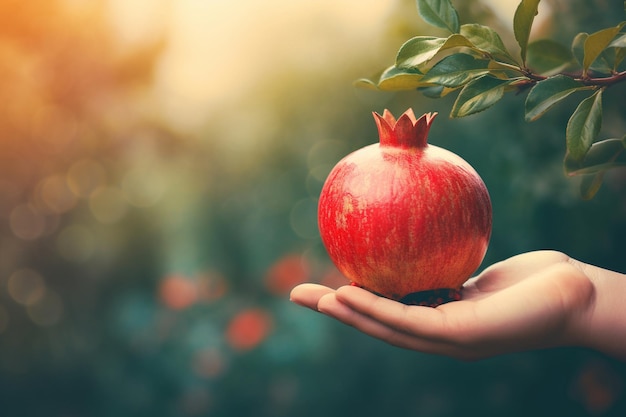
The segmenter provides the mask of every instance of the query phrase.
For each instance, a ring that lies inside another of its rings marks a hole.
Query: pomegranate
[[[417,120],[411,108],[397,120],[387,109],[382,115],[373,113],[378,128],[380,143],[361,148],[344,157],[331,171],[321,191],[318,209],[318,221],[321,238],[333,263],[352,283],[377,294],[403,303],[434,306],[461,298],[461,286],[480,265],[486,252],[491,232],[491,203],[485,184],[475,170],[464,159],[449,151],[427,143],[427,137],[436,113],[426,113]]]

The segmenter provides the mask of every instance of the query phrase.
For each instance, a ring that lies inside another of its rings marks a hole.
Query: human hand
[[[443,304],[436,308],[405,305],[373,294],[363,289],[352,286],[345,286],[335,290],[317,284],[301,284],[291,291],[291,301],[328,315],[365,333],[399,347],[430,353],[445,355],[464,360],[474,360],[511,352],[568,345],[591,346],[626,357],[626,324],[613,320],[612,325],[623,324],[621,340],[608,347],[600,344],[595,340],[601,336],[610,338],[612,332],[601,314],[606,308],[597,308],[597,283],[607,274],[622,275],[578,262],[559,252],[549,251],[537,251],[519,255],[493,265],[464,285],[462,300]],[[615,306],[610,297],[599,297],[611,306]],[[620,279],[621,289],[626,280]],[[625,291],[619,298],[624,299]]]

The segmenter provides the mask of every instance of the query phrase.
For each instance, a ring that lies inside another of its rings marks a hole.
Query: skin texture
[[[562,253],[553,251],[537,251],[519,255],[493,265],[465,284],[462,300],[448,303],[435,308],[405,305],[376,295],[357,287],[345,286],[336,290],[316,284],[302,284],[292,290],[291,301],[327,315],[374,337],[398,347],[465,360],[475,360],[512,352],[561,346],[579,346],[592,348],[626,361],[626,275],[582,263]]]

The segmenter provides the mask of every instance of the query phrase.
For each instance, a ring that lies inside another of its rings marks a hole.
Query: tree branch
[[[608,77],[596,78],[582,78],[576,80],[581,82],[586,85],[603,86],[609,86],[620,82],[626,80],[626,70],[621,72],[617,73],[612,76]]]

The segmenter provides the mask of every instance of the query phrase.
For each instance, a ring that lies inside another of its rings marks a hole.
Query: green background
[[[493,234],[483,267],[513,255],[536,249],[557,249],[585,262],[626,273],[626,172],[612,170],[595,199],[583,202],[578,193],[578,179],[564,177],[565,124],[577,101],[563,103],[536,122],[524,123],[523,96],[508,95],[492,109],[465,119],[447,119],[454,97],[431,101],[415,93],[389,94],[355,90],[350,83],[390,64],[399,45],[411,36],[429,33],[410,1],[398,2],[386,16],[375,45],[353,39],[335,43],[329,33],[344,34],[341,24],[331,28],[322,11],[308,21],[326,53],[323,64],[306,41],[290,44],[287,53],[303,57],[300,66],[286,65],[270,44],[264,54],[272,69],[258,76],[259,61],[247,63],[246,91],[207,110],[198,104],[201,122],[188,128],[152,107],[159,60],[171,40],[164,36],[123,52],[99,5],[76,11],[77,3],[56,1],[27,3],[4,0],[0,5],[0,277],[0,415],[7,416],[417,416],[497,415],[518,416],[619,416],[626,410],[626,365],[595,352],[574,348],[518,353],[472,363],[396,349],[288,302],[289,288],[302,281],[341,284],[318,238],[314,206],[326,172],[345,154],[378,139],[371,112],[388,108],[397,115],[412,106],[416,114],[438,110],[429,141],[461,155],[481,174],[491,194],[494,213]],[[542,32],[566,43],[579,31],[592,32],[623,20],[622,2],[553,1],[554,15]],[[605,92],[603,137],[622,137],[626,121],[623,83]],[[500,25],[481,2],[457,5],[463,21]],[[258,21],[255,29],[234,27],[247,37],[267,27],[267,21]]]

